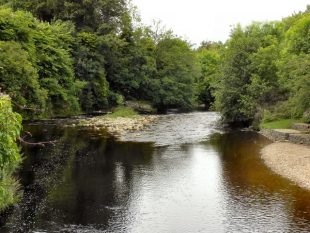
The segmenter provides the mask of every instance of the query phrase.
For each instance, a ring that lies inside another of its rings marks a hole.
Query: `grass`
[[[296,123],[300,122],[300,120],[292,119],[282,119],[280,120],[268,122],[265,122],[261,123],[260,127],[262,128],[269,129],[290,129],[294,123]]]
[[[20,200],[20,193],[18,192],[19,186],[18,182],[14,180],[11,176],[7,175],[8,176],[3,177],[0,182],[0,212],[4,210],[5,208],[10,206],[16,203]]]
[[[123,117],[128,118],[134,118],[138,116],[138,113],[131,108],[129,107],[118,107],[114,109],[112,113],[106,115],[106,117],[111,118]]]

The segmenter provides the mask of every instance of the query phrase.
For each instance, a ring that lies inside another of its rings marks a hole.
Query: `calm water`
[[[127,134],[118,142],[106,136],[105,132],[92,132],[59,127],[63,123],[51,122],[39,123],[26,126],[35,136],[34,140],[58,140],[55,146],[49,146],[45,148],[23,148],[25,159],[20,178],[24,192],[24,196],[20,205],[16,207],[6,226],[0,229],[0,232],[128,232],[139,233],[221,232],[310,232],[310,193],[274,174],[262,163],[259,154],[260,149],[270,142],[255,133],[243,131],[222,132],[217,126],[218,115],[214,113],[192,113],[186,114],[165,116],[155,125],[141,132]]]

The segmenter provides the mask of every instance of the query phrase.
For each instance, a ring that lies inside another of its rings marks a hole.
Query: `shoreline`
[[[274,137],[274,135],[266,133],[266,131],[258,132],[262,135],[273,141],[272,143],[262,148],[261,153],[261,157],[264,162],[272,171],[281,176],[288,179],[300,187],[310,190],[310,146],[306,144],[300,144],[293,142],[287,138]]]
[[[81,120],[77,126],[85,128],[89,128],[95,131],[98,131],[105,130],[110,134],[114,136],[119,137],[126,133],[127,132],[133,131],[137,131],[141,130],[150,125],[156,122],[160,117],[159,115],[139,115],[131,118],[127,117],[121,117],[111,118],[104,116],[100,116],[92,118],[86,119]]]

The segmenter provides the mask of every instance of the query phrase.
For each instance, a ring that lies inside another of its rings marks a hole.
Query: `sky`
[[[143,23],[148,25],[152,24],[152,20],[161,21],[168,29],[172,29],[177,35],[181,36],[197,46],[200,42],[205,40],[214,41],[226,41],[229,37],[230,32],[233,26],[239,23],[243,26],[247,25],[254,21],[263,21],[278,20],[291,15],[295,12],[304,11],[308,3],[310,5],[310,0],[132,0],[132,3],[137,7]]]

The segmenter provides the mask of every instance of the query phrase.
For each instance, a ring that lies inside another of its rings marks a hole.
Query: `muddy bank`
[[[96,117],[88,119],[84,119],[79,122],[78,126],[84,127],[87,128],[91,128],[94,130],[105,130],[110,134],[114,135],[118,137],[127,132],[140,130],[153,123],[159,119],[159,116],[155,115],[147,115],[143,116],[142,115],[131,118],[121,117],[114,118],[110,118],[105,116]]]
[[[310,190],[310,146],[300,145],[288,142],[275,142],[263,148],[261,152],[262,158],[268,167],[278,174],[283,176],[289,179],[300,186],[309,190]]]

